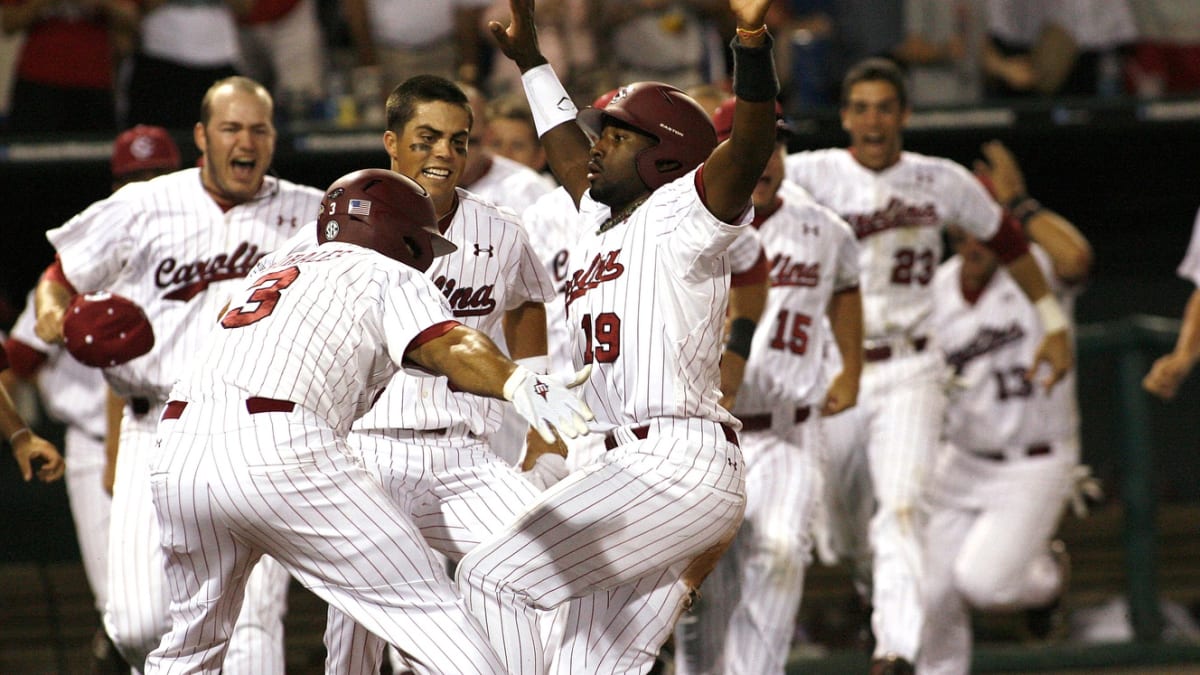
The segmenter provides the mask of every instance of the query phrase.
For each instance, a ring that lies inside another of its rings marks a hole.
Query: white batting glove
[[[1100,481],[1092,475],[1090,466],[1081,464],[1074,467],[1072,471],[1072,490],[1068,498],[1073,514],[1079,518],[1086,518],[1089,514],[1088,504],[1089,500],[1097,502],[1103,498],[1103,491]]]
[[[566,477],[570,473],[563,456],[552,453],[546,453],[541,455],[536,459],[533,467],[524,473],[525,477],[536,486],[544,490]]]
[[[554,443],[554,429],[563,437],[573,438],[587,433],[586,421],[594,419],[594,415],[587,405],[570,390],[581,385],[590,376],[591,365],[577,372],[571,381],[565,382],[552,375],[537,375],[523,366],[518,366],[503,386],[504,397],[512,402],[517,412],[523,416],[546,443]]]

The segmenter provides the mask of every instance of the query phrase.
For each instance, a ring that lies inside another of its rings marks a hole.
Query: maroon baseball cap
[[[713,123],[717,133],[718,141],[722,142],[728,139],[732,132],[734,111],[737,99],[732,97],[724,101],[713,114]],[[793,129],[784,117],[782,105],[776,101],[776,128],[779,141],[785,141],[793,134]]]
[[[111,158],[111,172],[114,177],[120,177],[139,172],[157,170],[175,170],[180,168],[181,162],[179,149],[166,129],[156,126],[138,125],[121,133],[115,141]]]
[[[155,344],[153,329],[146,315],[138,305],[122,296],[105,292],[76,295],[68,306],[63,324],[64,343],[69,353],[78,361],[91,367],[108,367],[122,364],[149,352]]]

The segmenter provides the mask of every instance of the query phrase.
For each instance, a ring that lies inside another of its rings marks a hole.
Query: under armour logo
[[[297,220],[294,216],[289,219],[285,219],[281,214],[278,218],[277,225],[282,226],[286,223],[290,224],[291,227],[295,228],[297,225]]]
[[[550,388],[546,384],[539,380],[537,380],[534,386],[534,392],[539,395],[544,399],[546,399]]]
[[[807,223],[802,223],[802,233],[806,235],[812,234],[813,235],[819,235],[819,228],[815,225],[811,225]]]
[[[494,247],[490,246],[485,248],[480,246],[478,243],[474,243],[474,253],[477,257],[482,253],[487,253],[489,258],[494,256]]]
[[[566,96],[562,96],[556,104],[557,109],[561,111],[570,111],[575,108],[573,100]]]
[[[928,172],[924,171],[916,172],[915,181],[918,185],[927,184],[925,185],[932,184],[934,181],[932,174]]]

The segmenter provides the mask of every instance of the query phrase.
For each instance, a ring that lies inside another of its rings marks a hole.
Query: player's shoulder
[[[974,183],[976,180],[967,168],[952,159],[924,154],[906,150],[901,153],[901,157],[897,167],[901,173],[929,173],[931,178],[945,180]]]
[[[465,188],[456,188],[459,200],[459,205],[455,218],[477,217],[483,215],[503,221],[520,222],[520,217],[514,209],[498,204],[484,196]]]
[[[815,223],[828,225],[833,236],[854,238],[853,228],[838,214],[832,209],[816,201],[806,189],[791,180],[786,179],[780,184],[779,195],[783,202],[783,206],[792,216],[804,219]]]
[[[324,195],[324,191],[316,187],[303,184],[296,183],[283,178],[274,178],[280,194],[291,195],[319,200],[323,199]]]

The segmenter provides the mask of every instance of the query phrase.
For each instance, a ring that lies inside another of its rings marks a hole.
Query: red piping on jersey
[[[41,279],[55,282],[64,285],[72,296],[79,293],[65,276],[65,272],[62,267],[60,258],[56,253],[55,260],[42,272]]]
[[[404,352],[406,356],[411,351],[422,346],[427,343],[444,335],[455,328],[462,325],[460,322],[450,319],[435,324],[423,330],[411,340]]]
[[[755,208],[755,213],[751,225],[757,229],[761,228],[761,226],[766,220],[780,209],[783,204],[783,199],[776,195],[771,204],[762,209]]]
[[[454,215],[455,215],[460,204],[458,196],[456,191],[451,209],[443,216],[438,221],[438,228],[443,235],[449,228]]]
[[[1029,251],[1028,241],[1023,232],[1020,223],[1006,211],[1001,217],[1000,226],[995,235],[984,244],[996,254],[1002,264],[1008,265]]]
[[[39,369],[47,360],[47,355],[28,344],[15,338],[10,337],[3,345],[3,349],[8,353],[8,365],[17,376],[25,380],[32,379],[37,373]]]

